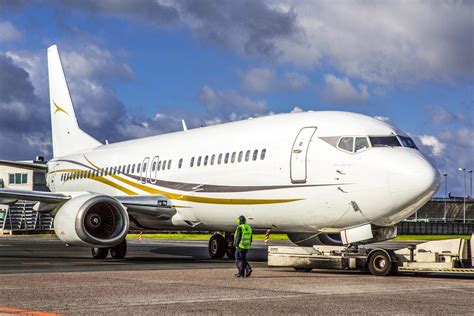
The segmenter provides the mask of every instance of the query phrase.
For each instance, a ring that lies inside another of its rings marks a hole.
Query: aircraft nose
[[[408,203],[413,203],[422,200],[430,199],[438,189],[440,185],[440,176],[438,171],[433,167],[429,161],[418,152],[409,152],[404,159],[400,159],[395,165],[389,168],[388,175],[390,190],[395,201],[399,202],[401,204]]]

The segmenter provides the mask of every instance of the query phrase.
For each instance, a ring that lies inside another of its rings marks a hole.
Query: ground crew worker
[[[236,265],[239,272],[234,276],[239,277],[248,277],[252,274],[252,270],[246,258],[248,250],[251,248],[252,238],[252,233],[253,229],[250,225],[246,224],[246,219],[242,214],[237,221],[238,225],[235,231],[234,238],[234,245],[236,248]]]

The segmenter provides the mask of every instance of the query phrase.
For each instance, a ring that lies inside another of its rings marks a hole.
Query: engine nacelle
[[[288,238],[294,243],[299,246],[304,247],[311,247],[315,245],[327,245],[338,246],[342,245],[342,241],[339,233],[329,234],[323,233],[319,234],[305,233],[288,233]]]
[[[60,207],[54,218],[54,226],[55,232],[60,240],[69,245],[93,247],[110,247],[118,244],[124,240],[127,234],[129,227],[129,218],[125,208],[119,201],[109,196],[97,194],[85,194],[73,198]]]

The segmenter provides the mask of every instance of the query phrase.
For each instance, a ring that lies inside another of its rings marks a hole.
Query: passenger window
[[[197,160],[197,166],[199,167],[201,164],[202,157],[200,155]]]
[[[353,143],[354,145],[353,137],[344,137],[340,139],[338,146],[341,149],[349,152],[353,152]]]
[[[147,168],[147,163],[144,163],[143,166],[143,172],[145,172]]]
[[[167,169],[169,170],[171,167],[171,162],[173,161],[169,160],[168,163]]]
[[[223,153],[219,154],[218,159],[218,164],[221,164],[222,160],[222,158],[223,154],[221,154]]]
[[[233,152],[231,158],[231,163],[234,163],[235,161],[236,156],[236,152]]]
[[[214,153],[211,157],[211,159],[210,164],[213,165],[214,165],[215,157]]]
[[[131,172],[132,174],[135,173],[135,164],[134,165],[133,163]]]
[[[227,153],[225,154],[224,163],[227,164],[229,160],[229,153]]]
[[[249,161],[250,157],[250,155],[251,151],[249,150],[247,150],[245,157],[245,161]]]
[[[363,150],[369,148],[369,146],[368,141],[366,137],[356,137],[355,142],[355,152],[358,152]]]
[[[139,173],[141,169],[141,164],[140,162],[137,166],[137,173]]]
[[[243,151],[240,151],[238,157],[238,162],[241,162],[243,157]]]
[[[184,158],[180,158],[178,165],[178,168],[181,168],[182,167],[183,159]]]
[[[193,167],[194,163],[195,157],[192,157],[190,161],[190,167]]]
[[[265,159],[266,153],[266,149],[263,149],[261,152],[260,159],[263,160]]]
[[[127,167],[127,174],[130,174],[130,170],[131,166],[129,164]]]
[[[208,160],[208,159],[209,158],[207,154],[204,159],[204,166],[207,166]]]
[[[252,159],[253,159],[254,162],[257,158],[258,156],[258,150],[254,150]]]
[[[160,171],[161,169],[161,167],[162,161],[160,161],[158,162],[157,171]]]

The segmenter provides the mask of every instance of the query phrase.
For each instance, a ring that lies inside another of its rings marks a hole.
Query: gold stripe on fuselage
[[[191,202],[198,203],[215,204],[230,205],[248,205],[271,204],[286,203],[298,201],[303,200],[303,198],[291,199],[242,199],[220,198],[214,198],[198,196],[193,196],[173,193],[149,187],[143,184],[134,182],[119,176],[115,175],[109,175],[113,178],[123,183],[141,190],[150,194],[157,194],[165,196],[171,200],[175,200]],[[102,169],[93,163],[84,155],[84,157],[88,163],[97,169]]]

